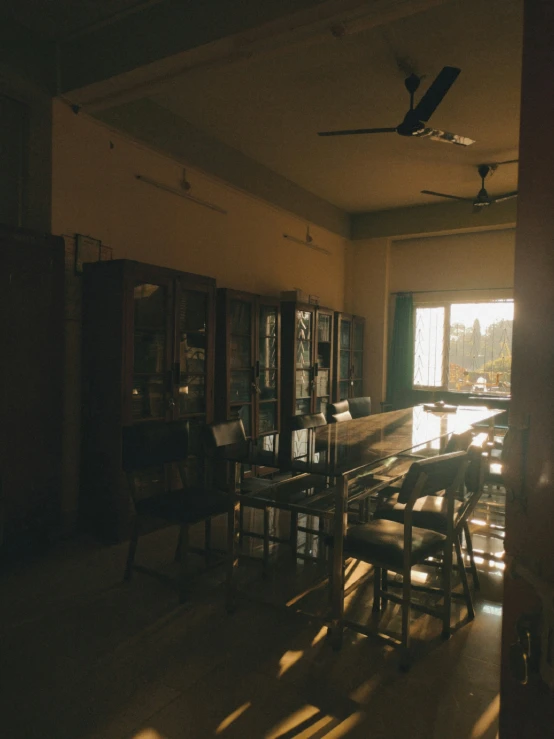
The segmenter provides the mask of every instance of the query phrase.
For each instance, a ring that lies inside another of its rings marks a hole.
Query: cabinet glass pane
[[[363,354],[360,350],[356,352],[353,352],[353,376],[357,378],[361,378],[363,374]]]
[[[312,337],[312,313],[308,311],[297,311],[296,314],[297,318],[296,327],[296,336],[297,340],[302,340],[311,341]]]
[[[164,371],[165,363],[166,336],[165,332],[146,329],[134,331],[134,373],[159,373]]]
[[[340,352],[340,375],[341,379],[350,378],[350,352],[342,350]]]
[[[259,404],[259,433],[261,434],[270,432],[276,430],[276,404],[272,402]]]
[[[231,334],[238,334],[250,336],[251,332],[251,315],[252,307],[250,303],[238,300],[231,300],[229,305],[230,315],[230,324]]]
[[[318,342],[331,342],[331,315],[319,314],[318,319]]]
[[[316,378],[316,394],[319,396],[324,396],[329,395],[329,370],[319,370],[318,374]]]
[[[309,398],[311,395],[311,390],[310,373],[306,371],[296,371],[296,392],[295,394],[297,399],[302,398]]]
[[[320,412],[326,414],[326,409],[329,401],[329,397],[321,397],[316,400],[316,413]]]
[[[277,366],[277,337],[275,336],[259,336],[259,361],[262,368],[266,367],[273,368]]]
[[[167,289],[163,286],[147,283],[142,283],[135,286],[133,291],[134,305],[134,323],[135,329],[140,328],[153,328],[160,329],[165,332],[166,326]]]
[[[364,323],[361,321],[355,321],[353,325],[354,326],[353,339],[353,348],[356,350],[362,350],[363,348],[364,327]]]
[[[153,376],[149,377],[135,377],[133,381],[132,396],[132,418],[134,422],[143,419],[164,418],[166,409],[164,402],[164,380],[163,376]]]
[[[207,298],[205,293],[193,290],[182,290],[180,294],[179,317],[179,357],[181,374],[200,374],[205,372],[206,344]]]
[[[192,290],[182,290],[180,294],[179,321],[179,329],[181,333],[194,332],[205,333],[207,320],[207,294],[203,292]]]
[[[251,341],[250,337],[244,337],[233,335],[230,338],[230,361],[231,367],[251,367],[253,363],[251,357]]]
[[[260,372],[259,382],[260,394],[260,400],[265,400],[276,399],[277,395],[277,373],[273,370],[265,371]]]
[[[340,349],[350,349],[350,341],[351,325],[351,321],[346,320],[342,320],[340,324]]]
[[[296,406],[295,415],[305,415],[311,413],[311,399],[306,399],[296,400]]]
[[[331,365],[331,344],[327,342],[323,343],[319,342],[318,345],[317,361],[320,368],[323,367],[329,369]]]
[[[259,312],[259,332],[260,336],[276,336],[277,318],[277,308],[272,306],[267,306],[261,305]]]
[[[269,434],[263,437],[261,441],[261,447],[263,451],[268,452],[277,452],[276,435]]]
[[[181,372],[186,374],[197,373],[205,373],[206,345],[206,334],[196,333],[181,334],[180,345],[180,366]]]
[[[296,350],[296,367],[310,367],[312,363],[311,359],[312,349],[312,345],[311,341],[298,340]]]
[[[251,400],[252,390],[252,374],[250,370],[246,371],[231,371],[230,376],[230,402],[248,402]]]
[[[356,380],[353,382],[352,391],[352,397],[363,397],[363,381],[361,380]]]
[[[251,406],[246,404],[245,405],[232,407],[231,410],[231,419],[236,419],[238,418],[242,420],[244,427],[246,436],[250,437],[252,433],[251,430]]]
[[[181,384],[179,388],[179,398],[178,402],[179,412],[182,416],[189,413],[200,413],[205,412],[206,408],[205,399],[205,376],[190,376],[181,378]]]
[[[349,395],[349,381],[340,381],[339,384],[339,400],[341,400],[348,399]]]

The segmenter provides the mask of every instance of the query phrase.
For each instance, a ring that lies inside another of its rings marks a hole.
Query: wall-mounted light
[[[306,236],[304,240],[298,238],[287,234],[283,234],[283,238],[323,253],[328,255],[332,255],[330,251],[318,245],[313,242],[313,237],[311,236],[309,226],[307,226]]]

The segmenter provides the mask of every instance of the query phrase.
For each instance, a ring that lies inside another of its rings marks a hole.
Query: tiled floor
[[[121,583],[126,547],[104,547],[82,540],[67,544],[37,561],[10,567],[0,574],[1,618],[0,692],[2,736],[14,739],[129,739],[144,731],[144,738],[193,739],[216,736],[226,739],[376,737],[422,739],[495,739],[498,706],[501,570],[483,557],[476,620],[460,628],[447,643],[438,638],[440,623],[426,616],[413,617],[418,656],[409,674],[397,670],[397,651],[380,641],[348,632],[341,652],[332,652],[320,623],[293,610],[299,606],[317,612],[325,602],[325,588],[315,589],[286,609],[244,598],[234,616],[225,615],[221,569],[216,568],[195,578],[190,605],[178,606],[175,593],[155,579],[138,573],[130,584]],[[316,575],[313,566],[298,566],[296,577],[279,565],[265,582],[257,565],[244,567],[246,591],[251,595],[284,602]],[[168,529],[141,539],[137,559],[170,572],[177,532]],[[372,583],[366,582],[349,595],[349,612],[366,619]],[[498,542],[482,534],[474,546],[485,551]],[[398,611],[391,607],[384,618],[392,629],[398,624]],[[349,576],[356,578],[365,567],[352,563]]]

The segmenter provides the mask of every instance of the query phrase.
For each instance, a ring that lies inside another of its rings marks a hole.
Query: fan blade
[[[444,67],[419,102],[415,108],[414,113],[418,120],[424,122],[428,121],[460,73],[461,69],[453,67]]]
[[[344,130],[330,131],[318,132],[318,136],[334,136],[349,135],[366,134],[383,133],[396,132],[396,127],[393,128],[390,127],[386,128],[378,128],[362,129]]]
[[[425,128],[412,134],[413,136],[422,137],[427,137],[433,140],[448,143],[450,143],[462,146],[468,146],[476,142],[472,139],[455,134],[432,128]]]
[[[514,192],[507,193],[503,195],[493,198],[492,197],[492,202],[496,203],[498,202],[502,202],[517,197],[518,193],[518,191],[512,191]]]
[[[473,202],[473,200],[466,198],[447,194],[431,191],[425,190],[419,192],[423,194],[427,194],[440,197],[466,202]]]

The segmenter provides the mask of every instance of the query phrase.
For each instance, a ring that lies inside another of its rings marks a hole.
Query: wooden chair
[[[468,460],[468,454],[462,451],[414,462],[407,476],[407,484],[403,489],[402,502],[405,506],[403,510],[402,522],[381,518],[366,523],[348,527],[344,542],[344,557],[362,560],[374,565],[374,591],[373,610],[375,614],[381,610],[382,602],[388,600],[402,605],[401,666],[407,668],[410,662],[410,611],[413,606],[443,620],[443,636],[450,635],[452,547],[455,546],[465,595],[470,605],[469,588],[459,546],[455,534],[455,510],[456,494],[463,482]],[[439,609],[433,609],[412,603],[411,569],[416,565],[422,564],[432,556],[441,557],[443,606]],[[417,527],[414,521],[414,508],[418,500],[425,496],[427,486],[445,488],[446,528],[444,532]],[[401,574],[403,578],[401,597],[390,592],[385,574],[389,571]],[[363,626],[346,621],[341,617],[338,627],[341,634],[344,624],[364,633],[368,632]],[[332,589],[339,587],[344,598],[344,574],[339,584],[332,582]]]
[[[371,405],[371,397],[367,396],[362,397],[352,398],[348,399],[349,411],[353,419],[365,417],[371,415],[372,406]]]
[[[459,491],[455,507],[457,514],[461,511],[463,504],[471,498],[471,510],[464,516],[459,537],[461,542],[464,536],[470,565],[465,570],[471,573],[475,590],[479,590],[480,586],[474,555],[469,522],[469,518],[476,506],[482,494],[487,465],[486,455],[488,434],[482,433],[475,436],[473,430],[451,435],[444,452],[448,454],[459,451],[468,451],[469,458],[464,481]],[[443,484],[440,477],[435,480],[431,479],[427,481],[425,495],[417,501],[413,513],[414,526],[436,530],[443,533],[446,529],[446,502],[444,498],[444,489],[435,486]],[[410,467],[407,477],[386,489],[387,494],[381,497],[373,518],[402,521],[405,506],[402,502],[402,491],[410,488],[413,482],[408,476],[412,471]]]
[[[134,568],[154,575],[158,574],[134,564],[140,530],[143,520],[149,518],[180,526],[179,539],[175,557],[180,563],[178,586],[180,603],[186,599],[187,589],[187,566],[189,550],[189,527],[200,522],[205,522],[205,553],[207,557],[211,548],[210,542],[211,518],[228,512],[229,500],[226,490],[216,490],[208,479],[203,486],[192,486],[187,484],[186,468],[185,464],[188,453],[188,424],[184,421],[151,421],[123,428],[122,463],[127,479],[136,514],[133,523],[124,578],[130,581]],[[173,480],[172,471],[177,473],[178,482],[176,486],[162,492],[143,494],[137,483],[137,474],[155,467],[163,467],[168,480]],[[236,421],[231,429],[222,430],[219,425],[206,426],[206,438],[216,447],[246,441],[242,421]]]

